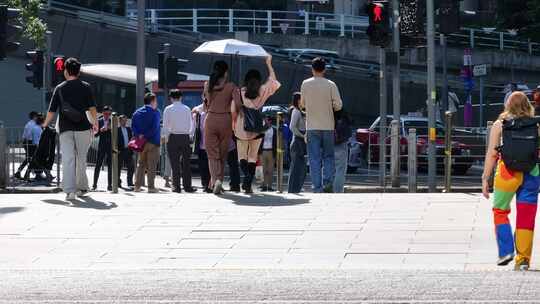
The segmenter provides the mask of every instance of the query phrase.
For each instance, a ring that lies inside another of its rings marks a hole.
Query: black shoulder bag
[[[244,127],[245,131],[256,133],[264,133],[268,128],[265,122],[264,117],[260,109],[256,109],[250,108],[245,106],[241,90],[240,92],[240,96],[242,103],[242,109],[244,117]]]
[[[61,87],[57,88],[61,103],[61,115],[65,118],[74,123],[79,123],[83,121],[83,114],[72,106],[72,105],[64,100],[63,95],[61,89]]]

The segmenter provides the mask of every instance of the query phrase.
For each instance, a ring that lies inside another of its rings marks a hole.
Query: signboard
[[[473,71],[474,78],[475,77],[486,76],[487,74],[487,64],[483,64],[479,65],[475,65]]]

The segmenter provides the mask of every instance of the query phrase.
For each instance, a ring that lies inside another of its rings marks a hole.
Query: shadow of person
[[[310,203],[310,199],[302,197],[303,198],[297,198],[285,197],[281,195],[274,195],[266,193],[256,193],[248,195],[235,194],[231,193],[226,193],[220,196],[223,198],[232,201],[234,204],[244,206],[277,206],[275,207],[284,206],[291,206],[305,204]]]
[[[52,199],[43,200],[41,201],[49,204],[62,205],[67,207],[82,208],[94,209],[99,210],[108,210],[119,207],[116,203],[112,202],[104,202],[95,200],[90,197],[84,197],[71,201],[56,200]]]
[[[5,214],[19,212],[25,209],[24,207],[2,207],[4,208],[0,208],[0,215],[4,215]]]

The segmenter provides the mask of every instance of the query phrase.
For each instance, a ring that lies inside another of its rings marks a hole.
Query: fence
[[[145,11],[145,18],[147,22],[147,30],[151,32],[165,31],[172,32],[220,33],[242,31],[248,31],[253,33],[314,35],[352,38],[359,37],[365,38],[365,31],[368,25],[368,17],[337,14],[291,11],[261,10],[209,9],[151,9]],[[533,42],[529,39],[521,39],[511,31],[496,31],[491,29],[469,28],[462,28],[460,32],[448,36],[447,43],[458,47],[479,48],[487,48],[525,52],[532,54],[540,54],[540,43]],[[50,6],[48,9],[84,20],[108,25],[129,30],[136,30],[136,11],[132,11],[125,17],[93,10],[56,1],[49,1]]]
[[[384,189],[394,186],[407,185],[412,193],[419,187],[425,187],[428,182],[428,127],[416,126],[407,128],[405,123],[400,123],[398,128],[390,126],[384,128],[387,135],[384,140],[379,140],[380,128],[363,129],[366,136],[358,135],[360,139],[362,157],[365,161],[359,174],[364,178],[364,182],[358,184],[366,186],[378,186]],[[436,162],[436,177],[438,188],[451,191],[452,187],[462,189],[475,189],[479,187],[480,179],[487,143],[487,128],[479,128],[451,127],[446,129],[441,125],[437,127],[435,144]],[[392,141],[394,141],[394,149],[392,149]]]

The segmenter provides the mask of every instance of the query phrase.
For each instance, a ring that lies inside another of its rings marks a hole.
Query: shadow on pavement
[[[52,199],[43,200],[41,201],[49,204],[62,205],[68,207],[80,208],[84,208],[100,210],[108,210],[119,207],[116,203],[112,202],[104,202],[95,200],[90,197],[84,197],[70,202],[61,200],[50,200]]]
[[[2,207],[4,208],[0,208],[0,216],[5,214],[19,212],[25,209],[24,207]]]
[[[230,200],[236,205],[249,206],[290,206],[297,205],[306,204],[310,202],[310,198],[287,198],[282,196],[276,195],[257,193],[249,195],[242,195],[229,193],[225,193],[219,197]]]

